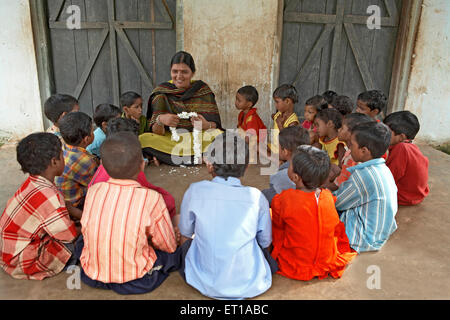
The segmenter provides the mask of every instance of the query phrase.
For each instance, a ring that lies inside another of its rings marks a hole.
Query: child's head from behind
[[[47,170],[52,170],[55,176],[62,174],[64,169],[64,159],[59,138],[53,134],[49,133],[33,133],[21,140],[18,144],[16,149],[17,159],[23,172],[32,175],[42,175]]]
[[[314,124],[317,128],[318,133],[320,137],[327,137],[332,134],[336,134],[341,126],[343,117],[340,112],[333,108],[329,108],[319,111],[315,118]]]
[[[57,126],[59,120],[67,113],[79,111],[80,108],[77,99],[69,95],[65,94],[54,94],[48,98],[44,104],[44,113],[49,120]]]
[[[253,107],[257,102],[259,97],[258,95],[258,91],[252,86],[245,86],[243,87],[242,87],[237,91],[236,96],[235,107],[239,110],[247,110]]]
[[[120,115],[120,109],[116,106],[109,104],[99,104],[95,109],[93,116],[94,122],[98,128],[101,128],[105,133],[106,131],[107,123],[110,119],[119,117]]]
[[[275,102],[276,109],[281,112],[293,111],[294,104],[298,102],[298,95],[297,91],[295,87],[289,84],[284,84],[275,89],[273,93],[273,98]]]
[[[247,143],[237,134],[232,131],[228,130],[226,132],[216,137],[213,143],[209,147],[207,153],[207,165],[209,173],[215,176],[219,176],[225,178],[226,180],[230,177],[239,178],[243,176],[249,163],[249,148]]]
[[[347,96],[341,96],[335,95],[337,96],[334,96],[330,104],[331,106],[337,110],[344,116],[348,114],[352,113],[354,106],[353,101]]]
[[[405,140],[413,140],[420,129],[420,125],[418,119],[414,114],[409,111],[400,111],[389,114],[383,121],[392,131],[391,141],[390,145],[394,145],[401,142]]]
[[[328,104],[330,104],[331,103],[334,96],[337,96],[337,93],[336,92],[331,90],[329,90],[325,91],[322,95],[324,97]]]
[[[76,146],[86,147],[93,142],[94,137],[92,119],[86,114],[82,112],[72,112],[67,114],[60,120],[59,124],[59,128],[62,136],[66,144]]]
[[[296,185],[299,190],[304,187],[307,189],[313,190],[321,186],[325,182],[329,175],[331,164],[327,152],[311,146],[302,145],[297,148],[293,155],[288,172],[289,177]]]
[[[118,132],[108,136],[100,148],[102,163],[108,174],[115,179],[136,179],[140,171],[144,170],[145,164],[143,157],[140,143],[136,135],[131,132]]]
[[[356,112],[366,114],[374,118],[380,114],[384,111],[387,105],[387,98],[384,93],[379,90],[371,90],[360,93],[358,96],[357,101]]]
[[[372,121],[374,122],[366,122],[358,125],[353,128],[349,147],[351,151],[351,156],[355,162],[363,162],[382,157],[386,152],[390,144],[391,138],[391,130],[385,124]]]
[[[309,132],[304,128],[300,126],[294,126],[281,129],[278,137],[279,141],[279,156],[280,160],[285,161],[289,161],[292,155],[299,145],[310,145],[310,139]]]
[[[322,110],[327,108],[328,104],[324,97],[320,95],[316,95],[308,99],[305,103],[304,116],[306,120],[312,122],[313,124],[316,114]]]
[[[141,117],[142,113],[142,109],[143,101],[141,96],[135,92],[131,91],[130,91],[123,93],[120,98],[120,105],[122,109],[127,117],[135,119],[139,119]]]
[[[124,132],[124,131],[133,133],[136,136],[140,135],[139,134],[139,124],[135,121],[130,119],[124,118],[113,118],[108,121],[107,125],[106,136],[112,135],[112,134],[120,132]]]
[[[375,120],[369,116],[365,114],[359,113],[351,113],[346,115],[343,119],[341,128],[338,131],[338,139],[347,143],[347,144],[350,142],[352,130],[356,125],[367,122],[372,122]]]

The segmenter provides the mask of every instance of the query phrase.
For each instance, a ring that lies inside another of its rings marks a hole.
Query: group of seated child
[[[0,266],[14,278],[40,280],[56,275],[69,266],[80,263],[81,281],[92,287],[112,290],[120,294],[134,294],[150,292],[159,286],[176,269],[186,282],[206,296],[219,299],[245,299],[262,294],[271,287],[274,272],[299,281],[330,276],[340,278],[348,264],[361,252],[379,250],[397,228],[395,217],[399,205],[416,205],[428,195],[428,160],[412,142],[419,129],[417,117],[408,111],[391,113],[382,122],[376,119],[385,109],[387,98],[377,89],[358,95],[355,114],[351,99],[329,91],[306,100],[303,123],[293,109],[299,99],[295,87],[283,84],[274,91],[273,97],[277,111],[273,116],[273,128],[279,130],[278,141],[279,170],[271,176],[268,189],[262,190],[242,185],[241,180],[249,164],[249,146],[235,131],[227,131],[217,137],[209,147],[204,162],[213,179],[192,183],[184,195],[178,215],[171,193],[149,183],[144,173],[145,162],[138,136],[147,130],[148,122],[142,114],[142,98],[135,92],[125,92],[121,98],[121,109],[106,103],[95,108],[93,119],[81,111],[77,99],[67,95],[55,94],[46,101],[43,112],[54,123],[49,132],[32,134],[21,140],[17,147],[17,160],[28,177],[9,201],[0,219]],[[259,137],[266,127],[256,112],[258,93],[253,86],[244,86],[237,91],[235,107],[240,110],[237,127]]]

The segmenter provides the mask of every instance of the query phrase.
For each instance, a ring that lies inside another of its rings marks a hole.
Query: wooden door
[[[388,97],[389,91],[396,39],[399,22],[399,14],[401,7],[401,0],[285,0],[284,5],[283,32],[279,84],[289,83],[294,85],[299,92],[300,100],[295,107],[295,111],[299,116],[303,116],[304,104],[307,99],[328,90],[332,90],[341,95],[348,95],[354,102],[359,93],[372,89],[381,89]],[[366,9],[372,5],[376,5],[380,8],[381,18],[381,29],[368,29],[367,20],[370,15]]]
[[[176,0],[47,0],[47,10],[55,88],[55,92],[71,94],[79,99],[81,110],[91,116],[97,104],[110,103],[119,106],[119,98],[121,93],[131,90],[141,94],[144,100],[144,110],[146,106],[146,101],[155,85],[170,78],[170,60],[176,49],[175,12]],[[67,12],[67,8],[72,5],[79,6],[81,15],[81,29],[67,29],[67,19],[72,15],[72,11]]]

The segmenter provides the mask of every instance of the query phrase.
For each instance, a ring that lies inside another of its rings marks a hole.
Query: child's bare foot
[[[152,160],[155,165],[155,166],[159,167],[160,165],[160,164],[159,160],[155,157],[153,157],[153,160]]]

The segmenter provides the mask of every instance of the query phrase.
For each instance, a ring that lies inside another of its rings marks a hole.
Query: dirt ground
[[[288,279],[278,275],[274,275],[272,287],[265,293],[255,299],[385,299],[450,299],[450,249],[450,221],[449,208],[450,156],[420,142],[421,151],[430,159],[429,176],[430,194],[422,204],[412,207],[400,207],[396,217],[398,228],[385,245],[379,252],[361,254],[348,266],[341,279],[330,278],[305,282]],[[0,299],[99,299],[103,300],[126,299],[174,299],[208,299],[184,282],[177,272],[172,273],[160,287],[152,292],[144,295],[122,296],[109,291],[91,288],[82,283],[79,289],[70,285],[73,278],[71,273],[63,272],[53,278],[42,281],[16,280],[0,270]],[[149,181],[170,191],[175,198],[178,211],[184,192],[191,183],[210,178],[205,167],[197,167],[177,168],[163,165],[159,167],[147,167],[145,172]],[[7,144],[0,148],[0,178],[2,185],[0,192],[0,208],[3,212],[6,202],[13,194],[25,178],[15,159],[15,145]],[[251,165],[242,181],[245,184],[262,189],[268,186],[269,177],[260,175],[259,166]],[[379,275],[379,287],[373,287],[375,272]]]

